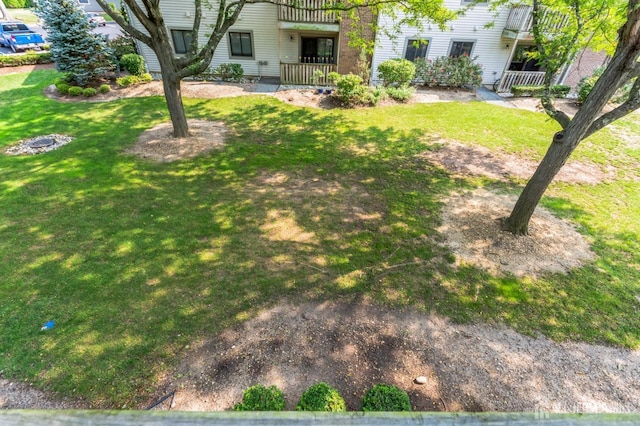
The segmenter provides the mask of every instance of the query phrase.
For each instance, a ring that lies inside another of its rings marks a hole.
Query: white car
[[[87,12],[87,15],[89,19],[89,21],[94,23],[98,25],[99,26],[105,26],[106,22],[104,18],[98,13],[94,12]]]

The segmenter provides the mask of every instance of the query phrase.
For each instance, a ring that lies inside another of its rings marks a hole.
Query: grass
[[[437,242],[441,198],[459,189],[482,185],[498,191],[517,193],[523,182],[500,183],[482,179],[456,179],[416,156],[442,137],[540,159],[556,127],[542,115],[478,103],[466,104],[447,103],[342,111],[320,111],[291,107],[267,97],[244,97],[213,100],[184,99],[189,117],[224,121],[231,135],[224,150],[187,161],[159,165],[124,153],[142,131],[168,119],[163,98],[122,99],[111,103],[59,103],[42,97],[42,89],[57,76],[53,70],[3,76],[0,91],[1,148],[33,136],[60,132],[75,137],[73,142],[46,155],[15,157],[0,155],[0,365],[4,377],[16,377],[65,395],[80,395],[99,407],[133,406],[147,400],[156,378],[174,365],[189,345],[254,315],[260,309],[283,300],[371,298],[390,306],[411,306],[451,317],[455,321],[501,322],[527,334],[637,348],[640,344],[640,319],[637,315],[640,291],[640,193],[636,176],[638,153],[604,131],[582,144],[574,158],[619,168],[619,180],[592,186],[553,184],[543,205],[574,222],[592,241],[598,259],[568,275],[552,275],[536,280],[494,276],[470,266],[452,268],[452,255]],[[48,320],[56,320],[56,328],[45,333],[38,330]]]
[[[38,23],[38,17],[33,13],[33,9],[26,9],[9,9],[8,11],[12,18],[16,20],[21,21],[29,25],[34,25]]]

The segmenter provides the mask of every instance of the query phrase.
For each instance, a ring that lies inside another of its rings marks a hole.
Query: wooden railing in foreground
[[[337,71],[337,65],[333,64],[291,64],[281,63],[280,68],[280,78],[282,84],[309,85],[314,84],[313,76],[317,70],[321,70],[324,74],[325,78],[319,80],[318,85],[327,85],[326,76],[333,71]]]
[[[294,426],[394,426],[457,425],[475,426],[486,425],[500,426],[551,425],[557,426],[588,425],[640,425],[640,414],[572,414],[539,412],[527,413],[503,413],[489,412],[485,413],[443,412],[405,412],[401,413],[377,412],[348,412],[344,413],[287,411],[281,412],[185,412],[163,411],[105,411],[73,410],[66,411],[52,410],[0,410],[0,424],[4,426],[31,425],[66,426],[83,425],[118,426],[184,425],[249,426],[263,425]]]

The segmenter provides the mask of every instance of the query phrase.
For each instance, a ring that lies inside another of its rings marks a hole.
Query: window
[[[171,30],[171,34],[173,42],[174,48],[176,54],[186,54],[190,45],[192,41],[192,32],[189,30]]]
[[[253,58],[253,49],[252,32],[229,32],[230,57],[234,57]]]
[[[319,38],[302,37],[301,42],[301,63],[335,63],[334,47],[335,43],[333,38],[325,38],[317,37]]]
[[[453,41],[450,48],[449,57],[458,57],[464,55],[471,56],[471,55],[475,42],[471,41]]]
[[[78,0],[78,3],[82,5],[83,4],[89,4],[89,0]]]
[[[423,59],[427,57],[427,53],[429,45],[429,40],[413,39],[408,39],[404,58],[411,61],[414,61],[419,58]]]

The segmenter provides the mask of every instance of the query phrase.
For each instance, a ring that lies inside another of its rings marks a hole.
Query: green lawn
[[[127,99],[108,103],[61,103],[44,98],[41,90],[57,76],[53,70],[3,76],[0,82],[0,149],[32,136],[60,132],[76,138],[71,144],[45,155],[13,157],[0,155],[0,365],[4,377],[14,377],[66,395],[81,395],[100,407],[130,406],[146,400],[156,377],[176,363],[187,346],[255,314],[262,308],[287,300],[372,298],[382,304],[434,311],[458,321],[503,322],[523,333],[636,348],[640,346],[640,222],[640,184],[637,179],[638,149],[624,144],[605,130],[580,146],[574,158],[619,168],[619,180],[595,186],[553,184],[543,205],[571,220],[592,240],[597,260],[567,275],[552,275],[536,280],[494,276],[470,266],[454,270],[451,253],[437,244],[442,198],[453,191],[481,186],[497,191],[517,193],[523,182],[501,183],[483,179],[456,179],[415,155],[436,147],[431,141],[447,138],[539,159],[557,127],[541,114],[496,107],[481,103],[416,105],[340,111],[319,111],[288,106],[268,97],[245,97],[211,100],[184,100],[190,117],[223,121],[231,131],[225,149],[187,161],[159,165],[124,153],[144,130],[169,119],[162,97]],[[49,319],[57,321],[54,330],[41,333],[40,328]]]

